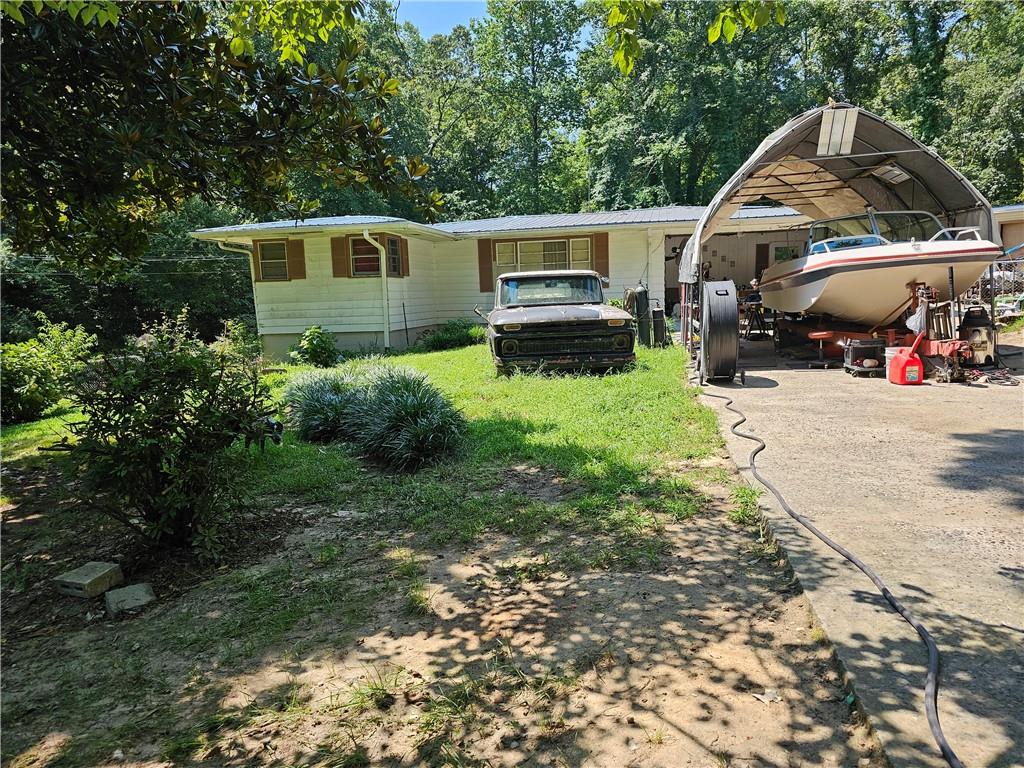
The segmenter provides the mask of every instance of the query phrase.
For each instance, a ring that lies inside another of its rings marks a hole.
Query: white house
[[[474,318],[473,308],[491,309],[496,275],[521,269],[592,268],[610,279],[609,295],[615,297],[642,281],[649,289],[652,299],[670,309],[679,300],[678,267],[671,250],[685,242],[704,209],[693,205],[609,212],[520,216],[426,225],[399,218],[379,216],[346,216],[249,224],[198,230],[191,236],[249,256],[258,329],[267,356],[282,359],[306,328],[317,324],[334,333],[341,348],[404,348],[425,331],[454,318]],[[748,206],[733,216],[724,230],[704,245],[703,261],[709,263],[712,276],[747,283],[777,259],[798,253],[806,236],[806,218],[786,207]],[[1024,212],[1021,205],[995,209],[1007,249],[1024,238]]]

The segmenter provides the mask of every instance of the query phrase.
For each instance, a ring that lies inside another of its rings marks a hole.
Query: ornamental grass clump
[[[312,442],[346,442],[358,448],[362,453],[397,469],[414,470],[455,450],[465,432],[465,421],[462,415],[442,393],[422,373],[375,362],[354,364],[338,370],[310,372],[299,377],[285,390],[284,399],[288,425],[303,439]]]
[[[384,366],[371,373],[367,394],[357,406],[362,427],[357,439],[364,452],[399,469],[414,469],[456,449],[465,431],[465,418],[445,396],[424,374],[405,368]]]
[[[297,377],[285,390],[286,418],[288,426],[295,431],[302,440],[321,443],[354,440],[361,426],[357,421],[360,401],[365,398],[365,377],[360,372],[349,369],[332,369],[324,371],[308,372]]]

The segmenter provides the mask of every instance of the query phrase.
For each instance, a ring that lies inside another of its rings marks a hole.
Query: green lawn
[[[429,535],[436,544],[471,540],[490,527],[519,535],[550,534],[553,528],[587,530],[637,543],[657,526],[657,512],[681,519],[694,513],[699,497],[687,481],[667,474],[668,463],[699,459],[719,450],[721,443],[714,414],[696,401],[696,390],[684,384],[684,359],[679,349],[640,350],[638,367],[626,373],[606,375],[521,375],[497,378],[484,345],[451,351],[403,355],[393,361],[423,371],[450,396],[467,417],[470,432],[462,454],[412,475],[371,470],[344,446],[305,445],[287,434],[283,447],[239,458],[247,463],[248,484],[259,496],[286,497],[338,506]],[[509,467],[540,468],[540,483],[555,477],[576,490],[569,500],[554,505],[531,500],[517,474],[508,482]],[[629,548],[599,555],[604,559],[649,557],[657,542],[649,541],[639,551]],[[275,392],[281,390],[290,374],[274,374]]]
[[[359,630],[388,604],[412,617],[431,614],[424,566],[443,549],[462,548],[490,536],[504,536],[513,544],[519,564],[503,577],[511,581],[541,578],[554,571],[655,568],[669,546],[663,526],[698,515],[705,500],[698,488],[702,481],[732,482],[699,467],[702,459],[721,450],[714,413],[697,403],[697,391],[685,384],[683,356],[678,349],[641,350],[635,370],[606,376],[524,375],[498,379],[483,345],[453,351],[395,356],[392,362],[425,371],[466,415],[469,435],[461,454],[414,474],[397,474],[368,463],[343,445],[305,445],[286,432],[284,444],[259,453],[235,448],[254,515],[285,505],[307,507],[312,520],[346,536],[289,548],[276,559],[212,572],[205,582],[131,621],[66,630],[80,651],[70,655],[45,639],[5,641],[11,691],[4,718],[24,723],[19,736],[4,741],[4,759],[34,765],[25,750],[56,729],[73,735],[52,765],[88,765],[104,761],[120,743],[156,742],[162,755],[176,761],[194,759],[228,724],[254,716],[255,709],[226,714],[218,702],[227,678],[270,654],[299,659],[324,647],[336,654],[356,640]],[[68,521],[84,519],[74,503],[62,507],[48,501],[39,505],[38,539],[4,555],[18,561],[15,574],[33,566],[20,589],[49,580],[57,532],[70,531],[63,559],[93,560],[88,537],[74,532]],[[40,447],[58,440],[64,416],[2,429],[2,450],[11,470],[53,461]],[[70,468],[52,464],[51,494],[68,493]],[[21,514],[30,515],[36,490],[11,488]],[[125,716],[98,730],[112,696],[123,705]],[[276,397],[299,368],[268,375]]]

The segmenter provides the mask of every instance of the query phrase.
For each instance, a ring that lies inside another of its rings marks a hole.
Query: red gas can
[[[888,380],[892,383],[904,385],[922,384],[924,379],[924,365],[922,359],[915,353],[925,334],[922,331],[916,338],[911,347],[900,347],[889,364],[888,373]]]

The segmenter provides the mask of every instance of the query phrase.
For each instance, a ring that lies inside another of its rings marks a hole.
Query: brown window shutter
[[[400,239],[401,249],[401,277],[409,277],[410,271],[408,241],[405,237]]]
[[[261,242],[260,240],[252,240],[252,246],[253,250],[252,253],[253,275],[254,282],[262,282],[262,277],[259,255],[259,246]]]
[[[304,241],[301,239],[289,239],[287,242],[287,260],[288,276],[289,280],[300,279],[305,279],[306,273],[304,251]]]
[[[331,238],[331,247],[332,269],[333,276],[337,278],[342,277],[346,278],[351,277],[351,261],[349,257],[350,252],[349,247],[349,238],[345,236]]]
[[[477,241],[478,243],[478,260],[479,270],[480,292],[489,293],[495,290],[493,270],[492,243],[491,239],[481,239]]]
[[[606,277],[610,277],[609,270],[609,255],[608,232],[593,234],[593,269],[601,275]]]

